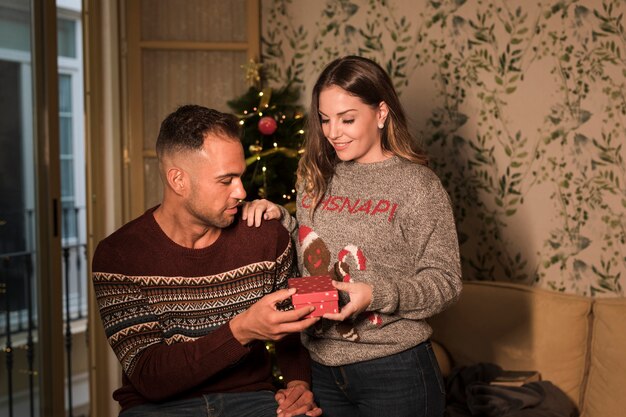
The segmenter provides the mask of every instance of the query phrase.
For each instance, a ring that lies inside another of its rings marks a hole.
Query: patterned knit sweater
[[[102,320],[108,340],[123,368],[123,386],[113,394],[124,410],[142,403],[186,398],[214,392],[238,392],[273,389],[271,366],[264,342],[256,342],[243,346],[233,336],[228,322],[265,295],[286,287],[286,280],[295,274],[294,255],[288,233],[276,221],[266,222],[259,228],[247,227],[241,220],[223,230],[217,241],[203,250],[180,247],[166,236],[155,221],[152,208],[140,217],[124,226],[99,244],[93,260],[93,282]],[[309,357],[295,333],[275,345],[279,364],[286,381],[299,380],[310,381]]]
[[[298,232],[298,258],[300,270],[303,275],[331,274],[336,280],[363,282],[373,285],[373,298],[367,310],[356,318],[340,323],[323,320],[303,334],[303,341],[315,361],[332,367],[390,355],[413,347],[429,338],[432,332],[425,319],[439,313],[457,300],[462,290],[458,241],[449,197],[436,176],[429,168],[395,157],[380,162],[368,164],[341,162],[337,167],[327,193],[316,210],[312,221],[309,215],[312,198],[299,192],[297,204]]]

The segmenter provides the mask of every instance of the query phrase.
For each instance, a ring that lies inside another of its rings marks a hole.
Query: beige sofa
[[[494,363],[511,370],[538,370],[544,380],[549,380],[567,394],[578,406],[582,417],[626,417],[626,299],[594,299],[512,284],[489,282],[465,282],[463,293],[458,303],[429,321],[434,328],[433,339],[443,347],[449,356],[438,355],[444,372],[454,366],[464,366],[482,362]]]

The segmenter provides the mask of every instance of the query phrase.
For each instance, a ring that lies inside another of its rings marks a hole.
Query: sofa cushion
[[[588,340],[590,329],[591,299],[514,284],[472,281],[464,283],[463,293],[458,303],[429,321],[434,330],[432,338],[442,344],[451,355],[456,367],[483,362],[495,363],[505,369],[516,370],[536,370],[540,372],[542,379],[551,381],[568,395],[576,404],[580,406],[588,349]]]
[[[591,346],[591,359],[583,410],[583,417],[600,417],[624,415],[626,411],[626,299],[596,299],[593,309],[593,326]]]

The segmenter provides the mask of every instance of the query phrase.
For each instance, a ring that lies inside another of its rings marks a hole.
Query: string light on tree
[[[238,117],[242,132],[242,139],[248,168],[242,177],[249,199],[266,198],[282,204],[291,212],[295,211],[296,191],[294,187],[298,160],[303,152],[302,145],[304,134],[304,111],[298,103],[300,90],[290,85],[274,88],[264,85],[262,65],[251,59],[247,64],[242,66],[248,89],[244,94],[228,102],[229,106]],[[284,381],[277,364],[274,343],[266,342],[266,347],[272,361],[272,369],[273,381],[277,388],[284,388]]]
[[[262,64],[251,61],[242,66],[248,89],[243,95],[228,102],[234,113],[238,115],[242,131],[242,137],[248,168],[243,177],[244,185],[248,193],[248,199],[265,198],[284,205],[291,211],[295,210],[293,191],[298,160],[302,154],[305,114],[298,102],[300,94],[299,89],[291,85],[272,88],[264,84]]]

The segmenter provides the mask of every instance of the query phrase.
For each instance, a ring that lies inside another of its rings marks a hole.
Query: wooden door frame
[[[65,375],[64,360],[61,249],[61,203],[59,145],[59,118],[57,56],[56,36],[49,36],[50,33],[56,34],[57,22],[56,2],[32,2],[33,28],[33,57],[32,61],[34,101],[34,137],[36,152],[36,172],[37,186],[36,209],[37,226],[36,230],[37,242],[37,293],[39,338],[37,355],[39,378],[40,413],[44,416],[65,415],[64,397]]]
[[[122,193],[121,126],[122,111],[121,106],[119,28],[119,1],[83,0],[84,62],[85,120],[87,176],[87,243],[88,259],[92,260],[95,248],[99,242],[123,224],[122,208],[124,204]],[[89,347],[90,417],[107,417],[119,414],[119,405],[111,397],[112,392],[121,385],[121,367],[108,343],[100,317],[91,279],[89,279],[88,341]],[[89,262],[89,274],[91,277],[91,263]]]
[[[123,83],[125,92],[126,104],[124,112],[127,116],[125,120],[125,132],[123,146],[123,155],[124,193],[126,204],[124,208],[124,217],[128,221],[142,214],[145,210],[144,163],[145,158],[156,158],[156,153],[154,149],[147,150],[143,149],[143,118],[141,64],[141,58],[143,50],[185,50],[208,51],[246,51],[248,59],[258,60],[260,56],[260,0],[246,0],[247,42],[205,42],[183,41],[141,41],[140,36],[140,24],[126,24],[122,40],[125,75]],[[126,0],[125,5],[125,22],[140,22],[140,0]]]

